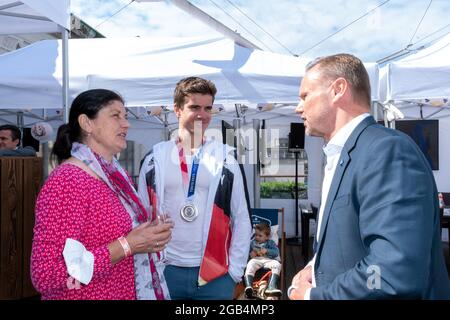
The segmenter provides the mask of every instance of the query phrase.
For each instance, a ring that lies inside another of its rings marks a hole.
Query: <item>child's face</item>
[[[261,243],[266,242],[268,240],[269,236],[265,234],[265,233],[261,231],[255,230],[255,238],[256,242]]]

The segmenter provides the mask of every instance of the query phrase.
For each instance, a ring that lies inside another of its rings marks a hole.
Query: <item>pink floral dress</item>
[[[128,234],[132,227],[131,219],[118,197],[105,183],[91,176],[80,168],[70,164],[63,164],[54,170],[40,191],[36,205],[36,216],[31,261],[31,274],[33,285],[42,295],[42,299],[136,299],[134,280],[133,257],[125,258],[115,265],[111,264],[107,245],[121,236]],[[91,282],[87,285],[75,283],[68,274],[62,253],[67,238],[72,238],[82,243],[94,256],[94,272]]]

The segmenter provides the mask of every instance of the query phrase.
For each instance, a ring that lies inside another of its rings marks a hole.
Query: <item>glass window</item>
[[[288,138],[283,137],[278,139],[276,142],[267,149],[267,154],[271,161],[266,165],[262,165],[261,170],[261,186],[260,190],[261,198],[295,199],[295,176],[296,156],[295,152],[289,151],[288,144]],[[303,149],[298,152],[298,160],[297,164],[298,168],[298,173],[297,177],[298,181],[298,199],[307,199],[307,185],[308,163],[306,153]]]

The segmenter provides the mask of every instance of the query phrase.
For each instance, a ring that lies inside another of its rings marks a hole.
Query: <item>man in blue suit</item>
[[[443,256],[440,234],[440,223],[437,191],[431,168],[421,151],[411,139],[400,132],[386,128],[376,123],[370,113],[370,86],[368,74],[360,60],[352,55],[339,54],[317,59],[308,65],[300,89],[301,101],[297,109],[304,121],[307,135],[323,137],[326,143],[324,147],[326,163],[318,221],[318,233],[315,245],[315,255],[305,268],[294,277],[288,294],[291,299],[450,299],[450,283]]]

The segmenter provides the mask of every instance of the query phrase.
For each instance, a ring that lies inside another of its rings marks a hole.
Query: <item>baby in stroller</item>
[[[253,298],[253,281],[256,271],[262,268],[271,269],[271,274],[265,294],[270,297],[279,297],[283,294],[277,287],[277,283],[280,276],[281,268],[281,264],[279,261],[279,251],[278,247],[274,241],[270,239],[271,230],[269,225],[264,223],[255,224],[255,238],[251,241],[250,252],[250,258],[244,275],[245,289],[245,294],[247,298]]]

